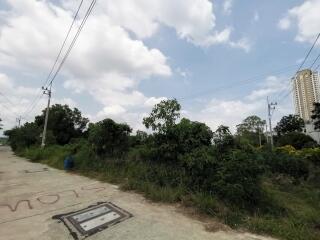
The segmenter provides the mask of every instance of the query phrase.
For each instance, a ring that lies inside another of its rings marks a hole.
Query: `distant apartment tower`
[[[293,79],[294,96],[295,110],[298,115],[307,123],[311,121],[312,110],[314,109],[313,104],[315,102],[320,102],[320,81],[318,72],[314,72],[309,69],[304,69],[306,70],[299,71]]]

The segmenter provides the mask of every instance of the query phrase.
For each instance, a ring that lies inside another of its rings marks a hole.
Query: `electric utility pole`
[[[268,129],[268,125],[266,122],[265,126],[266,130],[266,135],[265,133],[267,144],[269,144]]]
[[[20,116],[17,118],[16,119],[18,126],[19,128],[21,125],[21,123],[22,117]]]
[[[273,135],[272,122],[271,120],[272,116],[272,112],[270,112],[275,110],[275,105],[276,107],[277,103],[269,102],[269,98],[267,96],[268,112],[269,126],[270,136],[270,140],[271,150],[273,150],[274,143],[273,142]]]
[[[44,148],[46,139],[46,135],[47,129],[48,120],[50,104],[51,96],[51,92],[52,82],[48,85],[50,86],[45,88],[43,87],[42,86],[43,91],[43,95],[44,94],[48,95],[48,100],[46,112],[44,127],[42,136],[42,140],[41,147]]]

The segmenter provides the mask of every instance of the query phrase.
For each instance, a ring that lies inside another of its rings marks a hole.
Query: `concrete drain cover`
[[[60,219],[66,225],[70,232],[72,236],[76,239],[83,239],[107,228],[113,225],[132,217],[132,215],[124,210],[109,202],[105,202],[101,203],[98,203],[85,209],[79,211],[53,216],[53,219]]]

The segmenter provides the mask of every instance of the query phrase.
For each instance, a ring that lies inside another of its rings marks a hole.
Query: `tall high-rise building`
[[[313,103],[316,102],[320,102],[320,80],[318,72],[314,72],[309,69],[304,69],[306,70],[299,71],[293,79],[294,96],[295,110],[298,115],[306,122],[310,122],[313,108],[314,108]]]

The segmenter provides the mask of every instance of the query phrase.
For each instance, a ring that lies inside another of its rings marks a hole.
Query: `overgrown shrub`
[[[261,199],[261,177],[264,170],[259,161],[256,159],[254,154],[249,154],[240,150],[235,150],[226,155],[223,161],[219,161],[217,170],[214,177],[211,182],[212,190],[214,191],[221,197],[232,203],[242,207],[248,207],[253,208]]]
[[[298,152],[298,155],[303,158],[315,165],[315,166],[320,167],[320,148],[305,148]]]
[[[294,147],[295,149],[299,149],[313,147],[317,146],[317,143],[309,136],[305,134],[298,132],[290,132],[278,138],[277,143],[276,141],[277,146],[281,146],[290,145]]]
[[[279,152],[266,152],[262,153],[264,158],[264,162],[266,166],[270,169],[272,173],[275,173],[286,174],[295,178],[296,179],[302,178],[306,179],[307,178],[309,173],[308,166],[307,162],[303,159],[297,156],[291,155],[283,152],[277,151]]]
[[[128,151],[129,147],[129,135],[132,130],[127,124],[119,124],[115,122],[111,119],[106,119],[97,123],[89,125],[89,136],[88,141],[92,144],[93,148],[98,155],[102,156],[121,157]]]
[[[22,150],[36,144],[40,144],[40,133],[41,131],[38,126],[34,123],[30,123],[26,122],[23,126],[14,128],[11,130],[6,130],[4,134],[9,137],[8,141],[13,151]]]

